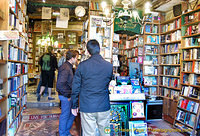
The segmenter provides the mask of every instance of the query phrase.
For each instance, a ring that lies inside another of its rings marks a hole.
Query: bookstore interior
[[[76,50],[80,53],[78,59],[79,63],[89,58],[90,56],[86,48],[87,41],[91,39],[96,39],[100,45],[100,53],[103,58],[113,64],[113,70],[114,76],[109,85],[109,92],[111,108],[110,111],[110,127],[109,131],[111,136],[160,136],[161,128],[157,125],[157,130],[151,131],[150,125],[152,125],[150,121],[164,122],[168,124],[172,131],[168,132],[163,128],[164,136],[200,136],[200,42],[200,0],[92,0],[0,0],[0,136],[21,136],[34,133],[20,130],[29,127],[37,127],[26,123],[27,112],[37,108],[41,110],[45,107],[59,107],[59,101],[57,92],[55,86],[56,80],[51,94],[56,99],[51,101],[42,96],[43,99],[39,103],[36,96],[38,87],[40,83],[40,75],[41,71],[39,63],[39,59],[47,50],[47,46],[52,46],[54,51],[55,56],[69,50]],[[36,116],[42,118],[53,117],[55,116],[47,116],[44,110],[43,115]],[[33,114],[28,116],[29,121],[34,121]],[[58,124],[54,125],[56,131]]]

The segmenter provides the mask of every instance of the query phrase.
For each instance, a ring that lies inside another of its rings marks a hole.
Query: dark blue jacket
[[[111,82],[113,72],[113,68],[112,64],[104,60],[101,55],[97,54],[99,55],[94,55],[89,58],[88,60],[81,62],[76,70],[75,75],[73,81],[72,90],[72,94],[71,96],[73,104],[72,108],[74,109],[78,107],[78,97],[79,99],[80,107],[80,111],[83,112],[91,113],[96,112],[101,112],[109,110],[110,108],[109,93],[108,88],[110,80]]]
[[[72,97],[71,96],[72,88],[73,75],[72,66],[73,68],[72,64],[70,64],[67,60],[60,68],[59,66],[57,80],[56,90],[57,90],[59,95],[62,95],[68,98]]]

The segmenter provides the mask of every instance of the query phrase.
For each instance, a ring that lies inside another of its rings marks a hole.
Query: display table
[[[110,96],[110,101],[133,101],[142,100],[146,100],[145,95],[144,93],[139,93],[141,94],[112,94],[108,95]]]

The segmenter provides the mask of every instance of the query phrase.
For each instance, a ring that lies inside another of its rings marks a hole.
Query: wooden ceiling
[[[45,4],[44,2],[43,4],[43,0],[28,0],[28,4],[27,8],[28,14],[30,19],[41,19],[42,9],[42,7],[52,7],[52,12],[59,12],[60,10],[60,8],[69,8],[70,12],[71,22],[71,20],[75,21],[74,20],[80,21],[80,19],[77,18],[75,16],[74,9],[78,6],[83,6],[86,10],[86,16],[85,16],[86,18],[88,14],[89,0],[46,0]],[[54,19],[57,17],[53,16],[52,15],[52,19]],[[84,20],[84,18],[81,19],[82,20]]]
[[[44,2],[43,4],[43,0],[28,0],[28,8],[27,8],[29,16],[32,19],[41,19],[41,15],[42,7],[52,7],[52,11],[55,12],[59,12],[59,10],[61,7],[65,8],[69,8],[70,10],[70,16],[72,20],[76,20],[79,21],[75,15],[74,10],[76,6],[83,6],[86,10],[86,16],[80,20],[84,21],[86,17],[87,19],[88,14],[89,2],[90,0],[46,0],[45,4]],[[144,9],[144,5],[147,1],[151,2],[152,6],[152,11],[164,4],[168,3],[166,2],[174,1],[172,0],[137,0],[136,3],[136,7],[142,9]],[[110,4],[112,4],[112,0],[98,0],[99,1],[105,1]],[[123,0],[118,0],[118,1],[117,5],[121,5],[121,1]],[[57,18],[53,16],[52,16],[52,18]],[[96,0],[94,0],[94,1],[98,1]],[[92,2],[93,0],[91,0]]]

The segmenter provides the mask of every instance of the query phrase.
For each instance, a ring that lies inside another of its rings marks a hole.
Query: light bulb
[[[138,12],[135,10],[134,11],[133,9],[132,14],[135,19],[138,15]]]
[[[132,4],[133,4],[138,0],[132,0]]]
[[[113,0],[113,5],[116,5],[117,1],[118,0]]]
[[[101,4],[102,9],[104,10],[107,5],[108,4],[104,1],[102,1]]]
[[[148,8],[152,7],[151,6],[151,3],[150,2],[146,2],[145,5],[145,9]]]

